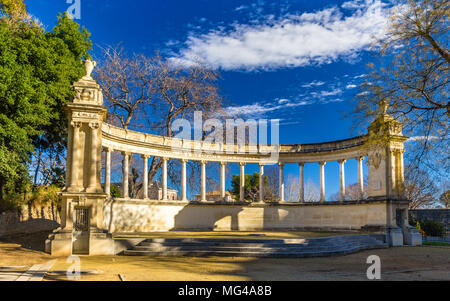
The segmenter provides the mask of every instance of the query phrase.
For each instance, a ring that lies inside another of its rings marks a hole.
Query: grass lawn
[[[433,241],[429,241],[427,242],[423,242],[423,245],[434,246],[446,246],[450,247],[450,243],[444,242]]]

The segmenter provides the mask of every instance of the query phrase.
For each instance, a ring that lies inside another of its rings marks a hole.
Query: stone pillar
[[[98,180],[98,174],[97,170],[98,164],[98,155],[99,149],[98,140],[99,122],[90,122],[89,126],[91,134],[90,148],[91,146],[90,153],[91,153],[89,165],[89,182],[88,187],[86,191],[89,192],[100,192]]]
[[[284,167],[284,163],[279,162],[279,200],[280,202],[284,202],[284,171],[283,173]]]
[[[71,125],[73,128],[73,144],[72,151],[73,151],[72,155],[70,183],[68,190],[70,192],[79,192],[81,187],[78,183],[79,179],[79,170],[81,161],[80,156],[81,149],[80,148],[80,131],[82,124],[81,122],[72,122]]]
[[[326,163],[327,162],[319,162],[320,168],[320,202],[325,202],[325,178],[324,167]]]
[[[226,185],[225,180],[226,166],[226,162],[220,162],[220,195],[223,200],[225,197],[225,187]]]
[[[122,165],[123,174],[122,179],[123,197],[125,198],[129,198],[129,161],[130,153],[128,152],[123,152],[123,161]]]
[[[245,201],[245,164],[247,163],[243,162],[241,162],[239,163],[240,167],[240,201],[243,202]]]
[[[364,157],[362,156],[355,159],[358,161],[358,184],[359,196],[361,200],[363,197],[363,163]]]
[[[264,182],[264,164],[259,164],[259,202],[264,202],[264,187],[265,189]]]
[[[301,162],[299,164],[298,162],[299,168],[299,202],[304,202],[304,164],[305,163]]]
[[[110,187],[111,177],[111,148],[106,148],[105,165],[105,192],[108,196],[109,198],[111,191]]]
[[[345,199],[345,170],[344,165],[346,161],[347,160],[338,160],[339,164],[340,180],[340,200],[342,203]]]
[[[186,182],[187,181],[186,166],[187,160],[183,159],[181,160],[182,166],[182,173],[181,186],[181,190],[182,194],[181,199],[183,201],[187,201]]]
[[[143,197],[144,199],[148,199],[148,162],[149,156],[147,155],[142,155],[143,163]]]
[[[404,162],[403,153],[406,151],[403,149],[399,149],[397,155],[397,165],[396,163],[398,173],[397,174],[397,187],[398,197],[401,199],[405,198],[404,197],[405,190],[404,183]]]
[[[206,161],[201,161],[201,200],[202,202],[206,202],[207,201],[206,196]]]
[[[162,157],[161,159],[163,163],[162,176],[162,200],[166,201],[168,198],[167,178],[167,162],[168,158]]]

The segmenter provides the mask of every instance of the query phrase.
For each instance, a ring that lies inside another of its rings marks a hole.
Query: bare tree
[[[265,187],[265,191],[264,196],[266,200],[273,201],[277,201],[279,197],[279,169],[277,165],[269,165],[265,167],[265,174],[268,178],[268,182],[266,186]]]
[[[409,205],[409,209],[425,208],[433,206],[436,201],[438,192],[438,188],[433,181],[430,181],[430,177],[426,170],[421,169],[415,165],[411,165],[406,168],[405,173],[405,195],[407,199],[411,201]]]
[[[433,171],[443,170],[448,172],[449,166],[448,119],[450,115],[449,88],[449,68],[450,60],[448,40],[450,2],[446,0],[406,0],[399,1],[393,10],[390,20],[386,37],[377,43],[380,47],[380,60],[378,64],[368,64],[371,71],[365,79],[358,96],[358,106],[355,112],[357,117],[366,121],[370,120],[387,108],[387,113],[403,123],[405,134],[414,137],[415,144],[414,151],[408,152],[414,161],[425,164]]]
[[[319,189],[315,183],[310,179],[308,179],[304,185],[304,201],[307,202],[319,202],[320,200],[320,196]]]
[[[104,50],[104,56],[96,73],[96,77],[104,92],[105,103],[108,108],[108,122],[118,125],[126,129],[131,128],[171,137],[175,136],[172,127],[173,121],[178,118],[190,119],[194,111],[201,111],[204,117],[212,116],[219,117],[224,112],[216,83],[218,79],[218,73],[199,64],[195,64],[187,67],[175,64],[157,54],[153,57],[147,57],[143,55],[134,55],[129,58],[122,49],[109,47]],[[139,194],[142,186],[139,177],[140,166],[136,165],[130,172],[130,190],[133,196]],[[162,161],[157,157],[152,157],[149,167],[148,180],[152,181],[162,166]],[[179,182],[178,172],[174,172],[180,166],[172,161],[169,164],[169,179],[174,185]],[[198,165],[198,162],[188,162],[193,172],[200,170],[192,165]],[[192,188],[196,187],[195,183],[190,183]],[[135,164],[132,157],[130,165]],[[200,178],[197,174],[193,179]]]

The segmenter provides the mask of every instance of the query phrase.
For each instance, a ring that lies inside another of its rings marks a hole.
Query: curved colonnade
[[[103,123],[101,144],[106,154],[105,171],[105,193],[110,194],[111,164],[111,151],[120,151],[123,155],[123,174],[122,179],[123,197],[128,198],[129,157],[133,154],[140,154],[143,159],[143,187],[148,187],[148,157],[160,157],[163,163],[162,174],[162,200],[167,200],[167,160],[176,159],[182,163],[181,178],[181,201],[187,201],[186,192],[186,162],[190,160],[201,162],[201,201],[206,201],[206,170],[205,165],[209,162],[219,162],[221,167],[220,176],[220,189],[221,197],[225,198],[225,167],[227,163],[238,163],[240,167],[241,179],[241,187],[245,186],[245,164],[255,163],[259,165],[260,181],[263,185],[264,168],[266,164],[279,164],[279,201],[284,202],[284,185],[283,168],[286,163],[297,163],[299,167],[299,202],[304,202],[304,181],[303,172],[305,163],[318,163],[320,167],[320,201],[325,202],[325,163],[331,161],[338,161],[340,168],[340,188],[341,202],[345,198],[345,178],[344,165],[347,159],[356,159],[358,163],[358,180],[359,194],[363,195],[363,169],[362,162],[368,151],[363,147],[368,136],[361,136],[349,139],[337,141],[311,144],[257,145],[233,145],[209,143],[205,142],[165,137],[128,130]],[[264,189],[260,189],[259,201],[264,202]],[[144,189],[143,199],[148,199],[148,191]],[[244,194],[240,193],[240,201],[244,201]]]

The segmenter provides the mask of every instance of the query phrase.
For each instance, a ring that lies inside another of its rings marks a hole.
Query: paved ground
[[[272,258],[267,259],[249,258],[211,257],[201,258],[171,257],[140,257],[110,256],[80,257],[81,271],[81,280],[105,280],[120,281],[119,273],[124,280],[178,280],[182,281],[207,280],[355,280],[366,280],[366,271],[368,267],[366,260],[369,255],[379,255],[381,260],[381,280],[450,280],[450,248],[440,247],[422,246],[424,247],[402,247],[365,251],[344,256],[317,258],[280,259]],[[67,280],[66,271],[74,262],[67,262],[67,257],[55,258],[40,251],[23,248],[20,243],[0,242],[0,279],[7,280],[14,280],[34,266],[48,263],[52,260],[57,259],[43,280]]]

